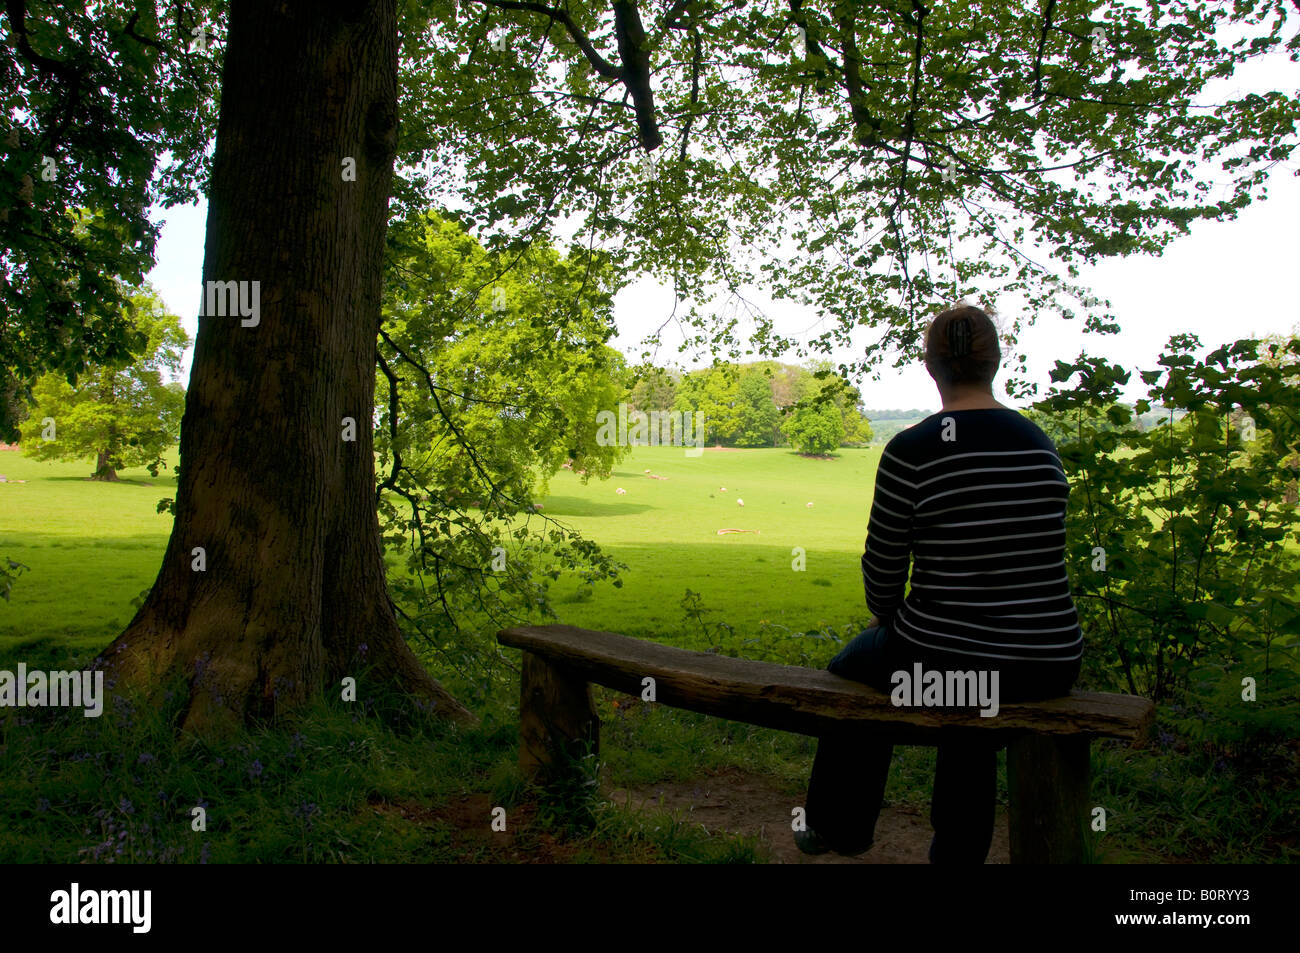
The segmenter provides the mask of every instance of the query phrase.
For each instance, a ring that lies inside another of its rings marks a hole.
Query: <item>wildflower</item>
[[[148,764],[157,760],[155,756],[148,752],[142,752],[138,758],[138,763],[143,764]]]
[[[120,799],[119,808],[123,813],[129,814],[133,814],[135,810],[131,801],[124,796]],[[121,835],[125,837],[125,832]]]
[[[249,773],[251,777],[256,778],[260,777],[263,771],[263,766],[259,760],[254,760],[249,769]]]

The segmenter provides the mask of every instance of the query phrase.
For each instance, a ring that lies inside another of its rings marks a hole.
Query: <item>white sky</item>
[[[1300,259],[1296,212],[1300,207],[1300,162],[1274,168],[1266,201],[1253,203],[1233,221],[1194,223],[1191,234],[1170,245],[1161,256],[1109,260],[1081,271],[1080,282],[1109,304],[1123,331],[1118,335],[1084,335],[1082,317],[1068,323],[1050,316],[1022,333],[1018,351],[1029,355],[1029,379],[1039,383],[1041,396],[1049,385],[1047,373],[1057,359],[1071,360],[1082,351],[1119,363],[1134,373],[1125,400],[1146,396],[1136,370],[1155,368],[1158,356],[1172,334],[1195,333],[1207,350],[1243,337],[1300,331],[1300,300],[1294,286]],[[207,203],[167,210],[158,249],[158,263],[149,277],[172,312],[180,316],[191,337],[197,330]],[[618,335],[612,344],[636,361],[645,336],[663,323],[674,307],[670,287],[642,279],[622,291],[614,300]],[[860,382],[866,408],[940,408],[939,396],[922,365],[905,368],[880,367],[877,378]],[[1275,89],[1300,92],[1300,65],[1275,56],[1252,64],[1214,93]],[[746,296],[777,317],[777,330],[792,334],[815,324],[815,313],[786,302],[772,303],[756,288]],[[677,353],[678,339],[667,330],[657,361],[693,367],[710,360]],[[1005,371],[993,385],[998,399],[1011,403],[1002,390]],[[1011,303],[996,302],[1001,318],[1011,321]],[[851,356],[837,352],[833,357],[844,360]]]

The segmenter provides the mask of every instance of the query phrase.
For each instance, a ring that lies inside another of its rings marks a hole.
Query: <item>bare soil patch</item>
[[[643,787],[611,790],[609,797],[618,804],[629,804],[641,810],[660,808],[698,822],[708,830],[758,837],[774,863],[837,864],[926,864],[932,833],[927,813],[904,807],[884,806],[879,819],[873,848],[859,858],[847,858],[832,853],[813,857],[800,853],[793,841],[791,809],[801,803],[766,777],[731,768],[686,782],[665,782]],[[1005,808],[999,807],[995,822],[994,837],[987,863],[1003,864],[1010,863],[1008,826]]]

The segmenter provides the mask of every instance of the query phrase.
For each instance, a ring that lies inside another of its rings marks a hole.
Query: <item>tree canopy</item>
[[[151,206],[193,200],[206,180],[207,149],[212,137],[220,60],[214,41],[224,4],[194,3],[168,5],[159,11],[151,2],[53,3],[42,0],[14,0],[0,13],[0,389],[15,388],[27,398],[33,381],[44,371],[58,371],[72,383],[90,364],[107,365],[141,351],[147,343],[127,320],[127,294],[153,266],[159,227],[151,215]],[[2,401],[1,438],[15,435],[17,401]],[[202,43],[191,33],[202,24],[211,32]]]
[[[466,208],[487,241],[517,242],[563,218],[588,241],[613,248],[620,275],[650,272],[671,281],[680,301],[670,318],[686,329],[685,346],[776,354],[802,343],[813,353],[850,343],[859,327],[873,332],[857,369],[879,364],[894,349],[906,361],[919,356],[922,319],[949,301],[1024,296],[1029,316],[1085,317],[1089,330],[1114,332],[1115,320],[1077,281],[1079,266],[1109,256],[1157,252],[1199,220],[1231,218],[1262,191],[1267,173],[1294,152],[1300,104],[1288,91],[1251,92],[1209,102],[1207,88],[1253,58],[1282,49],[1300,56],[1296,11],[1280,0],[1254,0],[1228,5],[1095,3],[909,2],[621,2],[579,9],[507,0],[471,0],[456,19],[451,6],[408,7],[404,28],[404,103],[412,124],[402,142],[408,165],[432,171],[408,178],[409,195]],[[750,286],[807,305],[826,319],[819,335],[797,342],[744,298]],[[653,175],[645,175],[644,151],[654,150]],[[731,307],[709,303],[718,290]]]
[[[190,342],[177,316],[169,313],[150,285],[129,291],[122,316],[123,324],[145,341],[141,356],[106,366],[90,365],[74,386],[60,373],[47,373],[38,379],[33,389],[34,410],[21,427],[23,453],[40,460],[77,460],[93,455],[97,460],[94,479],[115,480],[117,468],[146,465],[155,476],[163,464],[163,454],[177,443],[184,406],[184,388],[172,378],[179,376],[184,352]]]

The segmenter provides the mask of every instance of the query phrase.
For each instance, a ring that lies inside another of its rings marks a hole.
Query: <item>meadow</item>
[[[751,838],[721,835],[679,814],[611,808],[607,802],[551,804],[524,783],[514,768],[518,683],[507,678],[478,693],[448,677],[450,688],[473,698],[482,726],[452,739],[435,728],[400,735],[327,699],[293,723],[252,729],[221,747],[172,738],[166,716],[120,700],[105,719],[89,720],[49,711],[0,719],[0,853],[0,860],[365,860],[764,861],[768,848]],[[880,448],[845,449],[832,459],[805,459],[785,450],[711,450],[693,459],[680,448],[636,448],[608,480],[588,483],[566,469],[552,478],[539,515],[575,527],[627,566],[621,587],[562,578],[551,589],[560,622],[793,664],[823,666],[867,619],[859,568]],[[28,565],[0,613],[0,666],[84,663],[116,635],[133,614],[132,600],[151,584],[167,541],[171,516],[157,513],[158,500],[175,494],[172,472],[123,471],[120,483],[91,483],[85,463],[38,463],[4,451],[0,469],[10,482],[0,485],[0,556]],[[1295,804],[1294,785],[1249,786],[1163,724],[1156,743],[1138,746],[1094,744],[1094,796],[1110,811],[1111,827],[1097,841],[1096,859],[1105,862],[1180,860],[1278,860],[1296,849],[1284,819]],[[780,798],[799,803],[815,747],[814,740],[636,702],[600,689],[602,790],[668,783],[698,785],[722,772],[763,777]],[[934,750],[897,748],[887,803],[923,813],[928,805]],[[500,803],[532,821],[507,847],[466,835],[464,814]],[[164,806],[201,802],[223,804],[222,820],[201,846]]]
[[[702,458],[689,459],[678,448],[642,447],[617,468],[609,480],[582,484],[581,477],[564,469],[552,479],[542,514],[580,530],[628,565],[622,589],[601,585],[589,598],[578,596],[578,580],[560,580],[553,588],[565,623],[668,638],[682,626],[681,600],[688,587],[737,629],[757,634],[764,624],[813,629],[865,614],[858,560],[863,547],[879,448],[845,450],[835,460],[805,460],[785,450],[706,450]],[[87,463],[42,463],[9,451],[0,456],[0,471],[12,482],[0,485],[0,554],[30,567],[0,619],[0,638],[47,632],[52,625],[76,646],[97,647],[130,620],[132,599],[151,584],[167,542],[172,517],[155,512],[158,500],[175,494],[175,476],[168,470],[155,477],[142,469],[122,470],[120,483],[89,482]],[[793,548],[805,550],[806,571],[792,570]],[[718,535],[719,528],[747,531]]]

